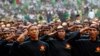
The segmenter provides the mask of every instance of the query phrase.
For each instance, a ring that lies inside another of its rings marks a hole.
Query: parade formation
[[[96,16],[96,13],[98,13],[95,8],[91,7],[88,2],[87,4],[85,4],[83,9],[80,10],[81,7],[77,7],[77,5],[74,0],[74,7],[70,5],[73,5],[73,2],[72,4],[67,4],[61,0],[57,0],[52,0],[52,4],[51,5],[50,0],[46,0],[46,2],[44,3],[45,0],[42,0],[40,4],[39,0],[30,0],[34,2],[32,2],[28,3],[28,0],[25,0],[24,2],[20,0],[0,0],[0,56],[100,56],[100,21],[99,17]],[[68,3],[68,1],[71,2],[72,0],[63,0],[66,1]],[[26,2],[28,4],[22,4]],[[55,3],[54,1],[55,1],[57,2]],[[12,3],[15,2],[17,3]],[[68,5],[70,6],[65,6]],[[84,12],[83,10],[84,9]]]

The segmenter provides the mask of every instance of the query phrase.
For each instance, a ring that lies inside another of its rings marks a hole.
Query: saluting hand
[[[15,37],[15,33],[10,33],[10,34],[5,40],[9,41],[13,39]]]
[[[47,35],[51,36],[57,32],[58,31],[55,31],[49,34]]]
[[[21,34],[17,39],[18,42],[21,43],[24,41],[26,34],[27,36],[28,31],[27,28],[24,32],[24,33]]]
[[[83,33],[85,31],[91,29],[88,27],[86,27],[82,29],[81,28],[80,33]]]

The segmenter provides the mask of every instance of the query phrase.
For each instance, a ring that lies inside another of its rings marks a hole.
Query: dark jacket
[[[17,42],[16,42],[13,44],[11,56],[49,56],[49,51],[48,53],[49,49],[48,51],[49,47],[48,44],[44,42],[37,40],[39,41],[33,41],[29,40],[31,41],[25,41],[24,43],[20,44]],[[40,50],[43,48],[45,50]]]

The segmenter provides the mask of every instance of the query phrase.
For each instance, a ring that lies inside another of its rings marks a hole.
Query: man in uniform
[[[13,34],[10,30],[10,28],[4,28],[3,32],[3,36],[0,41],[0,55],[3,56],[9,56],[11,46],[13,45],[13,37],[15,36],[14,33],[15,35],[14,31]]]
[[[20,40],[19,42],[17,38],[17,42],[15,42],[12,48],[12,52],[11,55],[14,56],[49,56],[48,51],[48,47],[49,47],[47,43],[40,41],[38,36],[39,32],[39,30],[37,26],[35,26],[31,25],[28,29],[27,33],[28,31],[28,36],[30,39],[29,40],[24,42],[25,43],[20,43]],[[26,34],[27,36],[26,32],[24,36],[23,34],[22,41],[25,37]],[[23,37],[24,37],[24,38],[23,39]],[[16,48],[16,46],[17,46],[17,47]]]
[[[81,39],[81,36],[80,39],[74,40],[74,42],[72,42],[71,46],[72,44],[72,56],[99,56],[100,54],[100,40],[97,38],[99,38],[98,35],[98,29],[92,26],[91,26],[88,28],[86,29],[89,30],[89,37],[88,38],[90,39]],[[82,32],[81,31],[81,33],[82,33]],[[79,34],[80,34],[80,33],[79,32]]]
[[[55,33],[54,34],[55,34],[55,38],[53,39],[49,39],[50,35],[52,35],[52,34],[48,34],[48,35],[44,37],[44,40],[42,37],[41,41],[42,39],[43,41],[47,39],[49,40],[47,41],[46,41],[49,45],[50,49],[49,47],[50,51],[50,55],[53,56],[71,56],[71,46],[69,42],[67,41],[71,39],[72,41],[72,38],[76,38],[78,33],[80,32],[78,32],[72,33],[74,34],[70,36],[72,37],[69,37],[65,34],[67,34],[65,30],[62,26],[58,26],[57,28],[57,32]],[[72,28],[74,28],[73,26]],[[71,28],[70,27],[70,29],[71,29]]]

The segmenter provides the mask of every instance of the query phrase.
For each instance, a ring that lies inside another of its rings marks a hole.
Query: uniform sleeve
[[[0,46],[6,45],[8,41],[4,40],[1,40],[0,42]]]
[[[27,54],[27,50],[26,50],[24,45],[20,44],[17,42],[15,42],[12,47],[11,53],[10,56],[29,56]]]
[[[8,55],[8,50],[9,50],[6,45],[8,42],[4,40],[1,40],[0,43],[0,56],[4,56]]]
[[[19,56],[19,43],[16,41],[15,41],[12,46],[10,50],[10,56]]]
[[[73,33],[72,33],[68,40],[69,43],[74,43],[76,41],[74,40],[80,39],[80,32],[78,31]]]
[[[45,35],[41,37],[40,40],[45,42],[48,41],[50,36],[46,35]]]
[[[50,54],[49,45],[46,43],[45,42],[46,48],[45,56],[52,56]]]
[[[20,54],[19,52],[20,56],[29,56],[28,53],[29,53],[27,48],[25,47],[27,46],[21,45],[19,46],[19,50]]]

